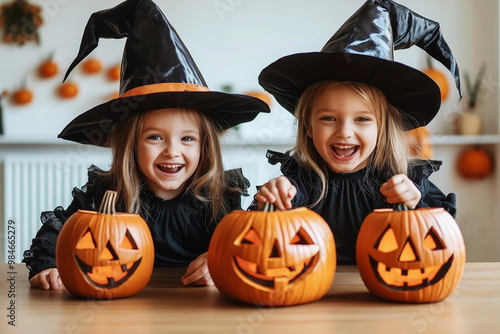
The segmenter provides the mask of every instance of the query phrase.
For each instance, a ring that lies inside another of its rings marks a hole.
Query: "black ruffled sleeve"
[[[46,211],[41,213],[41,218],[42,225],[32,242],[30,249],[26,250],[23,255],[24,259],[22,260],[26,265],[29,270],[29,279],[44,270],[56,267],[55,254],[57,238],[59,232],[63,225],[72,214],[81,209],[96,211],[96,202],[100,204],[100,199],[96,201],[94,185],[99,183],[99,175],[97,167],[91,166],[88,171],[88,182],[82,189],[74,188],[72,192],[73,200],[67,209],[60,206],[56,207],[53,211]],[[99,195],[102,199],[103,193]]]
[[[457,210],[456,205],[456,195],[453,193],[446,195],[434,184],[429,179],[431,174],[438,171],[442,163],[441,161],[431,160],[423,160],[409,166],[409,176],[420,191],[422,195],[422,198],[415,208],[436,207],[442,207],[454,217],[456,217]]]
[[[228,185],[233,191],[225,195],[225,199],[228,206],[228,212],[235,210],[241,210],[241,196],[249,196],[248,189],[250,183],[248,179],[244,177],[243,173],[241,168],[224,171],[226,179]]]
[[[280,163],[283,176],[287,177],[297,190],[297,194],[292,200],[292,207],[296,208],[297,207],[308,206],[318,200],[321,193],[321,180],[313,173],[301,169],[300,165],[296,159],[288,152],[284,153],[268,150],[266,154],[269,163],[273,165]],[[258,202],[254,199],[248,208],[248,210],[258,210]]]

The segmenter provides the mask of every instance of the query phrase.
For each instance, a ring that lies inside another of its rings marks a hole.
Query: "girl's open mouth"
[[[331,147],[334,155],[337,159],[344,160],[348,160],[358,151],[359,147],[358,145],[332,145]]]
[[[171,173],[176,173],[181,170],[184,166],[183,164],[159,164],[155,166],[163,173],[168,173],[173,174]]]

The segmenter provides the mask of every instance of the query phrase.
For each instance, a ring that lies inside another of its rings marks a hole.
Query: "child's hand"
[[[281,176],[271,180],[259,188],[259,192],[255,195],[255,199],[259,202],[259,209],[263,209],[265,202],[269,202],[275,205],[276,208],[283,211],[292,208],[292,204],[291,202],[297,193],[297,190],[293,184],[285,176]]]
[[[55,290],[62,286],[62,282],[59,275],[57,268],[51,268],[40,272],[34,276],[30,279],[30,283],[32,287],[44,290],[48,290],[52,289]]]
[[[187,285],[204,286],[213,286],[214,284],[209,272],[207,264],[207,252],[199,256],[193,261],[188,266],[185,273],[181,279],[182,283],[187,286]]]
[[[381,186],[380,191],[386,198],[388,203],[395,204],[400,203],[404,203],[409,209],[414,209],[419,202],[421,198],[421,193],[415,185],[406,175],[402,174],[397,174],[392,177],[385,183]]]

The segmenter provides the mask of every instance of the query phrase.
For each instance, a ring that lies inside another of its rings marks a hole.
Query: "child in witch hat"
[[[117,190],[120,205],[116,210],[138,213],[145,219],[152,233],[155,251],[155,266],[188,266],[182,280],[185,285],[213,285],[206,264],[206,253],[212,232],[221,218],[232,210],[241,208],[241,195],[245,194],[248,183],[239,170],[224,172],[218,136],[220,131],[255,118],[259,112],[270,112],[265,102],[249,96],[210,91],[189,52],[161,11],[151,0],[128,0],[113,8],[94,13],[87,24],[78,55],[68,70],[66,75],[97,46],[99,38],[116,38],[127,37],[122,63],[119,97],[90,109],[68,124],[59,137],[81,143],[112,147],[113,161],[110,171],[102,171],[92,165],[89,169],[89,179],[82,189],[73,189],[74,200],[66,210],[60,207],[51,212],[43,212],[41,217],[43,224],[33,241],[31,248],[25,252],[24,259],[30,271],[29,278],[32,286],[43,289],[57,289],[61,283],[55,263],[55,249],[57,237],[62,225],[77,209],[96,210],[106,190]]]
[[[274,203],[278,209],[283,210],[306,205],[320,214],[329,224],[335,236],[339,264],[351,264],[355,262],[355,248],[358,231],[365,217],[375,209],[403,202],[408,208],[431,207],[442,207],[454,216],[456,212],[456,194],[446,195],[428,179],[430,174],[438,170],[442,162],[436,161],[410,160],[404,131],[428,124],[436,114],[440,106],[440,89],[434,81],[422,72],[393,60],[393,50],[417,45],[446,66],[454,76],[459,93],[460,87],[458,67],[450,49],[441,35],[438,23],[429,20],[390,0],[368,0],[333,36],[320,52],[294,54],[282,58],[264,68],[259,77],[259,82],[285,108],[296,116],[298,125],[297,143],[292,155],[268,151],[269,162],[273,164],[280,162],[283,176],[271,180],[259,189],[251,208],[261,206],[267,201]]]

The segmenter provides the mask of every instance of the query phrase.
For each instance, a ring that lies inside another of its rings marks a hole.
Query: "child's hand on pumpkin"
[[[207,264],[207,253],[203,253],[190,263],[186,270],[185,274],[182,276],[181,280],[184,285],[203,286],[213,286],[214,284],[209,272]]]
[[[55,290],[62,286],[62,282],[57,269],[55,268],[51,268],[40,272],[34,276],[30,279],[30,283],[32,287],[44,290],[48,290],[52,289]]]
[[[380,191],[386,198],[387,202],[392,204],[403,203],[410,209],[414,209],[419,202],[421,198],[421,193],[415,185],[406,175],[402,174],[397,174],[392,177],[385,183],[381,186]]]
[[[271,180],[259,188],[259,190],[255,197],[259,204],[259,209],[263,209],[265,202],[269,202],[275,205],[278,210],[286,210],[292,208],[292,200],[295,196],[297,194],[297,190],[290,180],[284,176],[280,176]]]

